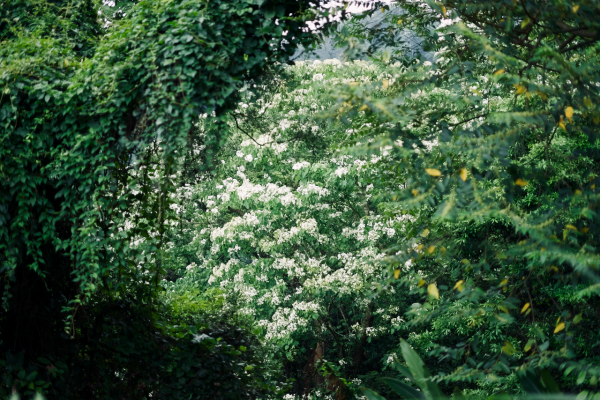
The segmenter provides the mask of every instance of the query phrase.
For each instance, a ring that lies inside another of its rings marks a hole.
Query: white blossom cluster
[[[362,155],[346,154],[337,147],[321,149],[317,159],[313,150],[292,139],[300,135],[312,135],[328,143],[345,140],[349,137],[335,137],[319,116],[340,106],[324,92],[323,87],[348,84],[373,84],[374,90],[385,90],[398,78],[400,71],[380,69],[367,62],[343,63],[336,61],[298,63],[289,70],[300,77],[302,84],[293,90],[239,105],[241,114],[254,107],[265,121],[265,131],[249,137],[248,132],[237,132],[216,172],[195,186],[183,188],[188,193],[172,208],[179,216],[188,215],[196,228],[192,244],[200,261],[186,266],[185,275],[167,292],[188,286],[216,288],[222,291],[226,306],[254,320],[256,325],[264,330],[266,343],[289,345],[291,355],[294,351],[294,339],[328,334],[327,324],[333,301],[349,303],[349,327],[344,334],[349,342],[364,334],[370,341],[400,324],[399,307],[388,307],[395,292],[390,291],[378,301],[383,312],[375,314],[376,325],[363,327],[361,323],[364,313],[373,308],[372,291],[390,273],[382,266],[386,255],[380,250],[402,240],[411,216],[386,217],[379,213],[376,198],[381,189],[375,179],[382,173],[380,166],[393,156],[394,146],[376,146],[368,141],[369,151]],[[350,122],[350,134],[373,127],[359,117]]]

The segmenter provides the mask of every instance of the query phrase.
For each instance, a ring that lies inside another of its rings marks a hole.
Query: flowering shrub
[[[219,289],[223,296],[223,311],[252,322],[263,331],[265,345],[272,357],[305,367],[310,353],[318,343],[324,343],[327,356],[338,365],[346,378],[362,374],[365,361],[380,369],[386,346],[376,349],[377,357],[366,356],[366,347],[400,329],[406,298],[391,287],[373,300],[371,294],[381,290],[380,282],[390,273],[381,263],[386,254],[383,250],[402,240],[413,217],[407,214],[388,215],[374,194],[387,190],[379,182],[381,171],[390,160],[389,146],[361,155],[351,155],[342,150],[356,132],[365,132],[374,128],[357,116],[339,135],[339,126],[323,121],[322,116],[336,103],[328,87],[339,84],[387,79],[392,83],[401,68],[381,68],[366,62],[341,63],[337,59],[324,62],[299,63],[286,69],[287,75],[260,92],[247,90],[247,99],[232,116],[231,127],[236,133],[217,157],[216,169],[203,175],[201,183],[182,186],[174,199],[178,202],[172,206],[178,219],[172,227],[169,263],[180,270],[181,277],[173,282],[165,281],[167,303],[174,305],[190,290]],[[296,374],[298,391],[312,388],[301,374]],[[261,127],[253,126],[253,115],[260,116]]]

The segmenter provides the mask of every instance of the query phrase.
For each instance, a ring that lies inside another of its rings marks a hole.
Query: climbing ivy
[[[128,364],[124,354],[152,357],[152,352],[142,352],[144,339],[117,332],[119,323],[127,331],[138,314],[147,316],[146,325],[160,337],[173,337],[190,345],[191,333],[178,335],[159,327],[155,301],[162,270],[162,239],[178,156],[190,141],[203,141],[207,160],[227,133],[220,116],[235,104],[241,83],[259,76],[266,66],[286,62],[300,44],[308,47],[316,35],[306,28],[306,21],[316,18],[316,12],[301,1],[199,1],[195,0],[119,2],[112,7],[91,0],[25,1],[10,0],[0,3],[0,244],[0,270],[2,306],[0,313],[0,354],[9,353],[0,363],[0,397],[14,390],[26,392],[46,388],[67,397],[88,390],[86,397],[110,397],[94,377],[105,376],[104,386],[115,380],[127,381],[124,375],[140,373],[146,384],[139,384],[128,399],[155,391],[146,373]],[[102,346],[110,346],[106,371],[99,367],[83,380],[75,380],[77,367]],[[110,334],[93,338],[106,310],[121,310]],[[200,114],[209,114],[215,128],[199,139],[195,128]],[[113,335],[131,338],[125,349],[102,342]],[[48,386],[60,376],[62,385]]]

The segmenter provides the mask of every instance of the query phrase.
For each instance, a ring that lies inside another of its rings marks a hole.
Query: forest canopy
[[[0,396],[44,394],[48,398],[140,398],[405,399],[595,398],[600,375],[598,214],[600,173],[599,108],[600,1],[415,1],[373,2],[364,14],[342,15],[343,24],[306,24],[341,11],[293,1],[148,1],[102,6],[91,1],[37,2],[10,1],[1,5],[0,41],[0,154],[0,272],[3,282],[0,318]],[[290,58],[301,44],[307,52],[325,34],[345,51],[342,59],[294,61]]]

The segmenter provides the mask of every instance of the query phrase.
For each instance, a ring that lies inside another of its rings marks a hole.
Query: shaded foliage
[[[134,399],[168,390],[170,384],[173,396],[189,396],[190,392],[212,393],[193,378],[178,376],[184,365],[200,373],[203,356],[223,362],[210,368],[222,368],[223,390],[233,397],[254,397],[253,380],[239,371],[240,365],[231,361],[235,355],[243,365],[252,359],[227,346],[237,346],[241,333],[232,333],[231,340],[205,348],[191,342],[190,328],[174,328],[159,317],[158,284],[163,274],[161,245],[173,185],[171,174],[179,167],[178,156],[189,143],[198,142],[194,129],[200,114],[210,114],[215,126],[203,139],[204,161],[210,158],[226,133],[219,117],[237,101],[237,90],[244,81],[260,75],[265,66],[286,61],[300,43],[309,46],[315,35],[305,30],[305,21],[316,16],[299,1],[164,1],[118,2],[113,14],[93,1],[9,1],[0,3],[0,270],[2,306],[0,313],[0,353],[7,354],[0,367],[2,397],[14,390],[25,393],[43,389],[58,397],[114,398],[121,389]],[[164,364],[155,358],[156,352],[165,354]],[[191,354],[205,354],[197,359],[191,359]],[[46,367],[40,357],[51,362]],[[88,372],[81,380],[79,372]]]

